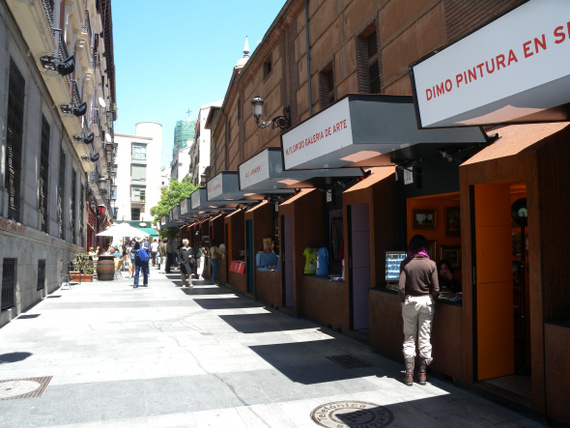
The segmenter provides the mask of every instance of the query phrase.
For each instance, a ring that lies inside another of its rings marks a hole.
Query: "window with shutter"
[[[61,239],[65,239],[64,231],[63,208],[64,195],[65,183],[65,171],[66,157],[65,153],[62,148],[60,152],[59,179],[58,183],[57,206],[58,235]]]
[[[41,145],[39,177],[39,201],[40,223],[40,230],[47,233],[48,231],[48,193],[49,171],[49,156],[50,134],[50,126],[46,118],[42,116]]]
[[[7,131],[6,138],[6,167],[5,184],[8,194],[8,217],[16,221],[20,221],[20,186],[21,182],[23,133],[25,81],[22,75],[13,60],[10,60],[10,68],[8,98],[8,107],[6,127]]]

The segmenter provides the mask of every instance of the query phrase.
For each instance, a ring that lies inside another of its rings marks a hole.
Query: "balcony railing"
[[[54,0],[42,0],[41,3],[47,18],[51,28],[52,26],[53,28],[54,14]]]
[[[89,37],[89,41],[93,43],[93,34],[91,25],[90,20],[89,11],[85,9],[86,17],[85,21],[82,25],[82,33],[87,33]]]

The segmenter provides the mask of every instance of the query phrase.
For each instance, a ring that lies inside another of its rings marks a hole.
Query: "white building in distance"
[[[154,122],[140,122],[136,124],[135,135],[121,134],[115,134],[115,142],[117,146],[116,167],[117,175],[116,184],[117,188],[115,217],[117,221],[141,220],[151,221],[153,217],[150,213],[150,209],[159,203],[161,196],[162,180],[163,173],[161,169],[162,135],[162,125]]]
[[[187,176],[189,175],[190,160],[189,153],[193,144],[191,141],[190,145],[180,149],[174,154],[171,164],[170,179],[180,182]]]

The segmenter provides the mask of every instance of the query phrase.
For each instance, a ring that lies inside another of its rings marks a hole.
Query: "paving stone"
[[[14,320],[0,329],[0,379],[21,379],[53,376],[42,397],[0,401],[0,427],[50,426],[97,427],[315,427],[310,415],[316,407],[339,401],[363,401],[386,407],[394,414],[393,427],[465,426],[534,427],[543,425],[512,410],[499,406],[454,385],[434,378],[424,387],[402,385],[402,365],[373,352],[369,346],[304,319],[295,318],[236,293],[227,287],[196,284],[192,290],[176,287],[177,276],[168,277],[153,270],[149,288],[133,289],[128,279],[80,284],[69,290],[58,290],[29,310],[26,317]],[[365,362],[364,367],[344,366],[335,361],[334,356]]]

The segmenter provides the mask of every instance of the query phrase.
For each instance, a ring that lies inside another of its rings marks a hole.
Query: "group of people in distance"
[[[222,252],[215,242],[212,242],[209,249],[201,243],[192,248],[188,239],[184,239],[180,242],[176,239],[165,238],[161,239],[155,238],[150,242],[148,237],[142,238],[138,237],[125,244],[122,252],[111,246],[106,252],[98,247],[96,251],[91,248],[89,253],[95,261],[101,255],[112,255],[116,257],[124,257],[124,265],[128,268],[129,278],[134,278],[133,288],[138,288],[141,274],[143,282],[142,286],[148,287],[149,270],[150,266],[158,267],[159,273],[172,273],[172,269],[179,268],[183,287],[191,286],[190,278],[193,276],[199,279],[203,268],[203,257],[211,253],[212,278],[214,278],[222,256]]]
[[[434,304],[442,288],[448,288],[456,292],[461,290],[460,282],[453,278],[453,270],[448,261],[440,260],[438,264],[431,260],[428,252],[429,242],[423,235],[414,235],[409,242],[407,258],[400,264],[400,275],[398,285],[398,294],[402,309],[404,341],[403,350],[405,369],[404,383],[409,386],[413,385],[416,355],[419,354],[418,382],[421,386],[426,384],[426,374],[428,365],[432,362],[431,327],[434,315]]]

